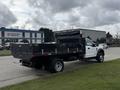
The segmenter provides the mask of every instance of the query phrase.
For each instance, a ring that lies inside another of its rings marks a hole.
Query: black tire
[[[55,73],[62,72],[64,69],[64,64],[63,60],[59,59],[54,59],[52,60],[51,61],[49,66],[49,70],[51,73]]]
[[[97,55],[96,59],[98,63],[103,63],[104,61],[104,53],[100,52],[97,54]]]

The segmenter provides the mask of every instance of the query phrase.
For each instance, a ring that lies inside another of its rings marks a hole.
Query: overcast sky
[[[20,28],[33,29],[38,29],[41,27],[47,27],[56,30],[66,29],[75,28],[86,28],[102,30],[109,31],[112,33],[115,33],[120,31],[120,0],[0,0],[0,26],[9,26],[7,27],[13,26],[11,27],[19,26]]]

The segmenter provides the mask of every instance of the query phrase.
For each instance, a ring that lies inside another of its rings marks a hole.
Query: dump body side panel
[[[33,58],[38,57],[41,59],[47,57],[52,57],[65,58],[67,59],[68,57],[77,56],[81,54],[81,55],[85,54],[85,47],[84,43],[79,43],[81,44],[77,43],[70,44],[70,43],[68,44],[64,43],[60,44],[60,43],[58,44],[12,44],[11,46],[11,50],[14,57],[17,58],[22,59],[29,60]]]

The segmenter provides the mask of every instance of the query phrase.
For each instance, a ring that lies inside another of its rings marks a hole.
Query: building
[[[83,37],[87,37],[93,40],[94,41],[101,40],[102,39],[106,39],[106,32],[104,31],[93,30],[87,29],[71,29],[67,30],[55,31],[55,33],[68,32],[75,31],[76,32],[80,32],[81,33]]]
[[[1,28],[0,29],[0,43],[1,45],[5,45],[7,43],[23,42],[34,43],[40,43],[44,42],[44,32],[40,31],[27,30],[17,29],[8,29],[3,27]]]
[[[51,42],[55,41],[54,33],[69,32],[74,31],[79,32],[81,33],[83,37],[88,37],[92,39],[94,41],[99,40],[104,38],[105,40],[106,36],[106,32],[104,31],[91,30],[87,29],[72,29],[68,30],[54,31],[54,32],[51,30],[46,28],[42,28],[39,30],[30,30],[14,29],[10,29],[2,27],[1,29],[0,27],[0,45],[4,45],[3,46],[7,43],[13,43],[20,42],[35,43]]]

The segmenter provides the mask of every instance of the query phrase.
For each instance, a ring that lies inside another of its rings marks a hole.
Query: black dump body
[[[74,59],[72,58],[76,59],[83,56],[85,53],[85,39],[79,34],[81,33],[75,32],[65,32],[61,33],[57,33],[56,36],[56,42],[51,42],[40,44],[12,44],[11,46],[11,50],[14,57],[17,58],[24,60],[30,60],[34,58],[39,58],[39,60],[42,60],[46,58],[55,57],[60,58],[67,61],[68,59],[68,61]]]
[[[34,57],[41,56],[39,57],[43,56],[47,56],[50,55],[51,52],[51,55],[55,54],[55,50],[57,47],[57,45],[55,44],[12,44],[11,47],[12,54],[15,58],[24,59],[30,59]]]

